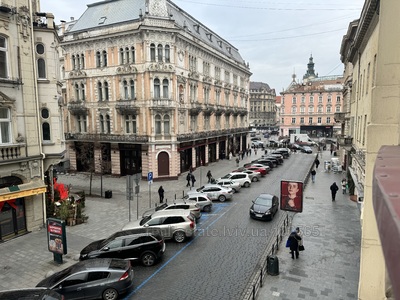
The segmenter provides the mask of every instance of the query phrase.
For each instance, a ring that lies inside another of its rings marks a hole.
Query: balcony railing
[[[73,101],[75,102],[70,102],[68,105],[68,110],[72,113],[70,114],[77,115],[87,115],[88,111],[88,108],[84,106],[84,102],[82,101]]]
[[[134,115],[138,114],[139,110],[139,106],[136,101],[125,101],[121,100],[123,101],[118,101],[116,105],[115,106],[116,110],[122,115]]]
[[[248,127],[242,127],[238,128],[235,128],[218,130],[206,131],[189,133],[185,134],[181,134],[177,136],[177,140],[181,142],[189,141],[198,139],[211,138],[221,137],[237,133],[246,133],[249,131]]]
[[[25,148],[25,144],[15,144],[11,145],[0,145],[0,162],[4,161],[8,161],[18,159],[24,157],[26,157]]]
[[[342,146],[351,146],[352,144],[353,137],[352,139],[352,137],[340,136],[338,138],[339,145]]]
[[[152,101],[152,105],[153,107],[164,108],[172,108],[173,106],[174,105],[172,100],[168,98],[153,98]]]
[[[146,135],[139,135],[135,134],[125,135],[103,134],[76,133],[66,133],[65,135],[65,139],[70,141],[74,141],[97,142],[125,142],[129,143],[136,142],[145,143],[149,141],[149,137]]]

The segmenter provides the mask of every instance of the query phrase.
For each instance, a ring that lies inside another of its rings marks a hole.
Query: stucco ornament
[[[149,0],[149,13],[151,16],[168,17],[168,13],[167,9],[166,0]]]

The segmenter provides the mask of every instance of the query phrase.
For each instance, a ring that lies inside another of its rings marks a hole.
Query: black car
[[[290,150],[287,148],[277,148],[279,149],[275,149],[272,153],[273,154],[277,153],[282,155],[284,159],[285,158],[288,158],[290,155]]]
[[[44,279],[38,283],[36,287],[44,287],[53,290],[62,295],[67,299],[93,299],[116,300],[121,295],[128,293],[133,288],[133,271],[130,262],[122,259],[115,259],[105,258],[103,259],[94,259],[81,261]]]
[[[271,169],[277,167],[278,164],[276,160],[269,158],[262,158],[258,159],[254,161],[251,162],[253,163],[257,163],[269,166]]]
[[[11,300],[60,300],[64,299],[63,296],[52,290],[45,288],[28,288],[26,289],[8,290],[4,291],[0,291],[0,299]]]
[[[152,266],[161,258],[165,251],[165,245],[164,240],[161,234],[146,232],[132,234],[132,230],[118,232],[110,236],[109,238],[96,241],[91,243],[82,250],[80,254],[80,260],[84,260],[94,258],[112,258],[129,259],[133,260],[138,258],[144,266]]]
[[[272,220],[274,216],[277,212],[279,207],[279,202],[278,197],[270,194],[260,194],[256,199],[252,201],[253,203],[251,207],[250,208],[250,217],[254,219],[265,220]]]

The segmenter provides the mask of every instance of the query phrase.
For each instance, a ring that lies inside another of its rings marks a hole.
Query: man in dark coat
[[[320,163],[321,162],[317,159],[319,158],[316,158],[315,163],[316,169],[318,169],[318,167]]]
[[[207,175],[206,175],[208,179],[208,183],[210,183],[212,178],[212,175],[210,170],[208,170]]]
[[[187,174],[186,181],[187,179],[187,183],[186,187],[190,187],[190,183],[192,174],[190,172]]]
[[[336,184],[336,182],[334,182],[330,187],[332,197],[332,201],[335,201],[336,194],[339,188],[338,187]]]
[[[194,175],[192,173],[191,176],[192,187],[194,187],[194,184],[196,180]]]
[[[160,186],[158,190],[159,195],[160,203],[163,203],[164,195],[164,190],[162,186]]]
[[[290,234],[289,238],[290,242],[290,252],[293,260],[295,257],[296,254],[296,259],[300,258],[299,257],[299,241],[301,241],[301,239],[300,235],[298,235],[296,231],[294,231]]]

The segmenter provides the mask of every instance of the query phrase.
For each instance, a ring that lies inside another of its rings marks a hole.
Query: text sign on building
[[[47,222],[47,230],[48,250],[51,252],[59,254],[67,254],[67,247],[66,236],[65,221],[63,221],[58,219],[48,218],[46,224]]]

